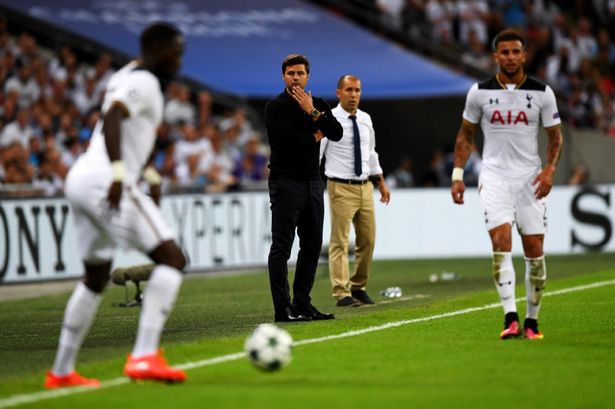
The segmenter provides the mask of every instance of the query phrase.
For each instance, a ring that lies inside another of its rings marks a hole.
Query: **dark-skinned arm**
[[[463,169],[465,166],[471,154],[478,125],[474,124],[463,119],[460,129],[458,132],[455,145],[454,156],[454,167]],[[455,204],[464,204],[464,199],[465,185],[463,180],[455,180],[452,184],[451,191],[452,197]]]
[[[128,116],[128,111],[122,104],[115,102],[104,115],[103,124],[103,130],[106,148],[111,162],[113,166],[121,161],[120,151],[121,131],[121,121]],[[109,190],[107,198],[110,208],[115,209],[119,209],[119,205],[122,193],[122,180],[114,178]]]
[[[541,199],[547,196],[551,191],[553,184],[553,177],[555,173],[557,165],[559,161],[563,144],[563,137],[560,126],[556,125],[545,129],[548,137],[547,148],[547,162],[544,168],[537,176],[533,182],[533,185],[537,185],[535,191],[535,195],[537,199]]]

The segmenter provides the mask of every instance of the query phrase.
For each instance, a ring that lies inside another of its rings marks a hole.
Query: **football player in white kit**
[[[504,330],[500,334],[501,339],[515,338],[523,335],[529,339],[542,339],[543,335],[538,329],[538,315],[547,275],[543,249],[544,236],[547,223],[545,198],[550,192],[562,145],[561,123],[554,94],[550,87],[526,75],[523,66],[526,59],[525,38],[514,30],[504,30],[497,35],[493,42],[494,59],[499,66],[499,72],[494,76],[482,82],[474,84],[468,92],[461,126],[456,139],[451,193],[454,203],[463,205],[465,186],[463,180],[463,169],[470,155],[479,122],[484,135],[483,159],[478,191],[493,249],[493,277],[505,314]],[[527,311],[522,330],[519,321],[515,298],[515,274],[512,259],[512,226],[514,222],[521,237],[525,258],[525,280]],[[537,138],[540,122],[545,129],[548,136],[546,164],[543,168],[538,152]]]
[[[48,373],[44,385],[49,389],[71,386],[99,386],[99,380],[82,377],[75,369],[77,354],[94,317],[108,281],[114,251],[117,246],[137,249],[148,255],[156,264],[145,293],[136,342],[124,368],[125,374],[133,379],[150,379],[168,382],[183,382],[187,377],[183,371],[169,367],[158,348],[161,333],[179,291],[186,260],[182,250],[175,242],[175,234],[165,221],[156,203],[136,187],[153,148],[158,127],[162,119],[163,107],[162,84],[174,76],[180,67],[184,48],[184,37],[178,29],[166,23],[158,22],[147,27],[140,36],[141,58],[128,64],[116,73],[108,83],[102,109],[102,118],[96,126],[89,148],[71,168],[66,181],[65,194],[72,207],[79,248],[79,254],[85,266],[85,278],[77,286],[67,304],[57,352],[53,367]],[[160,177],[152,167],[142,176],[154,185]]]

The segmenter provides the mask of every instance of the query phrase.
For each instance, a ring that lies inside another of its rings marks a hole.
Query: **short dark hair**
[[[303,64],[305,67],[307,75],[310,71],[310,64],[307,57],[303,55],[299,54],[291,54],[284,58],[282,65],[282,73],[285,74],[286,67],[299,64]]]
[[[150,51],[161,45],[166,45],[172,42],[177,36],[182,36],[182,32],[176,27],[170,23],[159,21],[160,22],[155,22],[148,26],[142,33],[140,39],[141,51]]]
[[[350,74],[344,74],[344,75],[340,77],[337,83],[337,89],[341,89],[341,88],[343,85],[345,79],[347,78],[353,80],[359,80],[360,82],[359,78],[354,75]]]
[[[498,44],[503,41],[520,41],[524,49],[525,48],[526,42],[525,37],[520,33],[512,29],[505,29],[497,34],[492,43],[492,51],[496,51]]]

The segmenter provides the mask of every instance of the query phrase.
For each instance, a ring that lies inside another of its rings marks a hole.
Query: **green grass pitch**
[[[258,323],[273,321],[267,273],[224,276],[188,275],[161,342],[172,365],[196,363],[188,370],[189,381],[182,385],[129,382],[122,375],[122,366],[134,340],[140,308],[120,308],[112,304],[123,301],[124,289],[110,286],[78,359],[78,370],[85,375],[103,380],[103,388],[80,393],[47,393],[42,387],[45,370],[52,364],[68,293],[23,300],[0,302],[0,408],[232,408],[515,408],[615,408],[615,253],[547,257],[548,281],[540,317],[540,329],[545,335],[544,341],[498,340],[504,317],[495,291],[490,277],[490,259],[375,261],[369,291],[378,304],[348,309],[334,307],[325,267],[320,269],[313,292],[313,302],[320,310],[337,313],[337,320],[283,325],[299,344],[294,348],[293,361],[280,372],[264,373],[252,368],[245,357],[228,356],[242,351],[245,338]],[[455,270],[462,277],[456,281],[429,282],[429,274]],[[524,297],[522,257],[514,257],[517,274],[517,297]],[[404,293],[402,299],[386,299],[378,292],[390,286],[400,286]],[[525,312],[525,300],[517,303],[522,318]],[[320,338],[357,331],[341,338]],[[379,330],[362,333],[363,329],[385,326]],[[226,356],[222,362],[207,360]],[[597,282],[605,285],[583,288]],[[386,327],[390,322],[404,325]]]

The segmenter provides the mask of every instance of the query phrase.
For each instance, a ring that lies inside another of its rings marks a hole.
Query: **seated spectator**
[[[487,2],[484,0],[457,0],[457,12],[459,20],[459,39],[462,44],[468,44],[469,32],[475,31],[480,43],[485,44],[487,43],[487,26],[486,21],[489,16],[489,8]]]
[[[246,144],[244,151],[236,162],[233,174],[240,188],[245,189],[264,188],[263,182],[266,182],[268,175],[268,156],[262,153],[262,148],[258,138],[253,136]]]
[[[206,171],[208,182],[206,189],[207,192],[225,192],[231,187],[237,184],[236,178],[233,175],[234,163],[225,146],[224,141],[221,135],[218,133],[211,139],[211,143],[213,150],[211,156],[201,160],[200,167]]]
[[[585,185],[590,183],[590,172],[588,168],[582,163],[577,163],[573,169],[572,174],[568,180],[568,185]]]
[[[199,154],[189,154],[182,163],[178,164],[175,170],[176,182],[176,186],[185,190],[196,192],[203,192],[208,181],[204,173],[200,170],[199,165],[201,158]]]
[[[3,149],[3,159],[2,163],[3,167],[3,178],[2,182],[6,184],[26,184],[32,182],[34,174],[34,169],[28,160],[28,154],[26,148],[19,142],[15,141]]]
[[[175,144],[175,151],[174,149],[175,160],[178,165],[183,163],[189,155],[197,155],[201,161],[203,158],[211,156],[212,152],[212,148],[210,140],[204,137],[195,129],[193,125],[185,123],[177,127],[179,138]]]
[[[243,147],[252,137],[254,133],[254,130],[246,115],[246,110],[242,108],[238,108],[228,117],[219,122],[219,127],[222,132],[226,134],[225,139],[227,143],[232,144],[238,147]]]
[[[448,0],[428,0],[425,6],[425,13],[427,21],[430,25],[432,30],[432,37],[437,40],[440,40],[445,37],[448,38],[453,38],[453,22],[455,11],[455,6],[453,2]]]
[[[53,151],[46,151],[41,154],[39,159],[40,161],[37,173],[32,182],[33,186],[42,190],[46,196],[54,196],[63,192],[64,184],[64,180],[58,173],[58,157],[54,155]]]
[[[85,79],[83,87],[79,87],[73,95],[73,101],[82,116],[85,116],[93,110],[98,108],[101,103],[100,96],[96,91],[96,82],[94,76],[90,76]]]
[[[462,62],[488,72],[494,72],[494,63],[493,59],[486,49],[485,45],[481,43],[475,31],[470,31],[469,34],[467,48],[463,53],[461,57]]]
[[[31,165],[35,168],[39,166],[40,161],[40,157],[42,153],[42,144],[41,142],[42,138],[38,136],[34,136],[30,138],[28,154],[29,156],[29,161]]]
[[[164,121],[174,125],[181,123],[185,123],[193,125],[195,124],[196,111],[190,100],[190,91],[188,87],[182,84],[178,84],[176,87],[175,93],[171,95],[171,99],[165,104],[164,111]]]
[[[16,120],[9,123],[5,126],[0,135],[0,146],[7,146],[14,142],[18,142],[26,149],[29,145],[29,141],[34,135],[34,129],[28,124],[28,112],[26,109],[22,109],[18,112]]]
[[[386,177],[386,181],[387,185],[391,188],[411,188],[414,184],[414,177],[412,173],[412,163],[411,159],[406,157],[401,160],[397,168],[390,174]]]
[[[430,166],[427,172],[424,176],[421,184],[425,187],[434,187],[445,186],[450,185],[450,175],[447,175],[446,170],[445,154],[439,149],[437,149],[432,152],[432,157],[430,162]]]
[[[19,57],[16,62],[17,75],[10,77],[6,82],[4,88],[4,93],[8,94],[14,91],[19,95],[18,105],[20,109],[26,109],[35,101],[40,97],[40,90],[38,85],[32,75],[32,70],[31,63]]]

